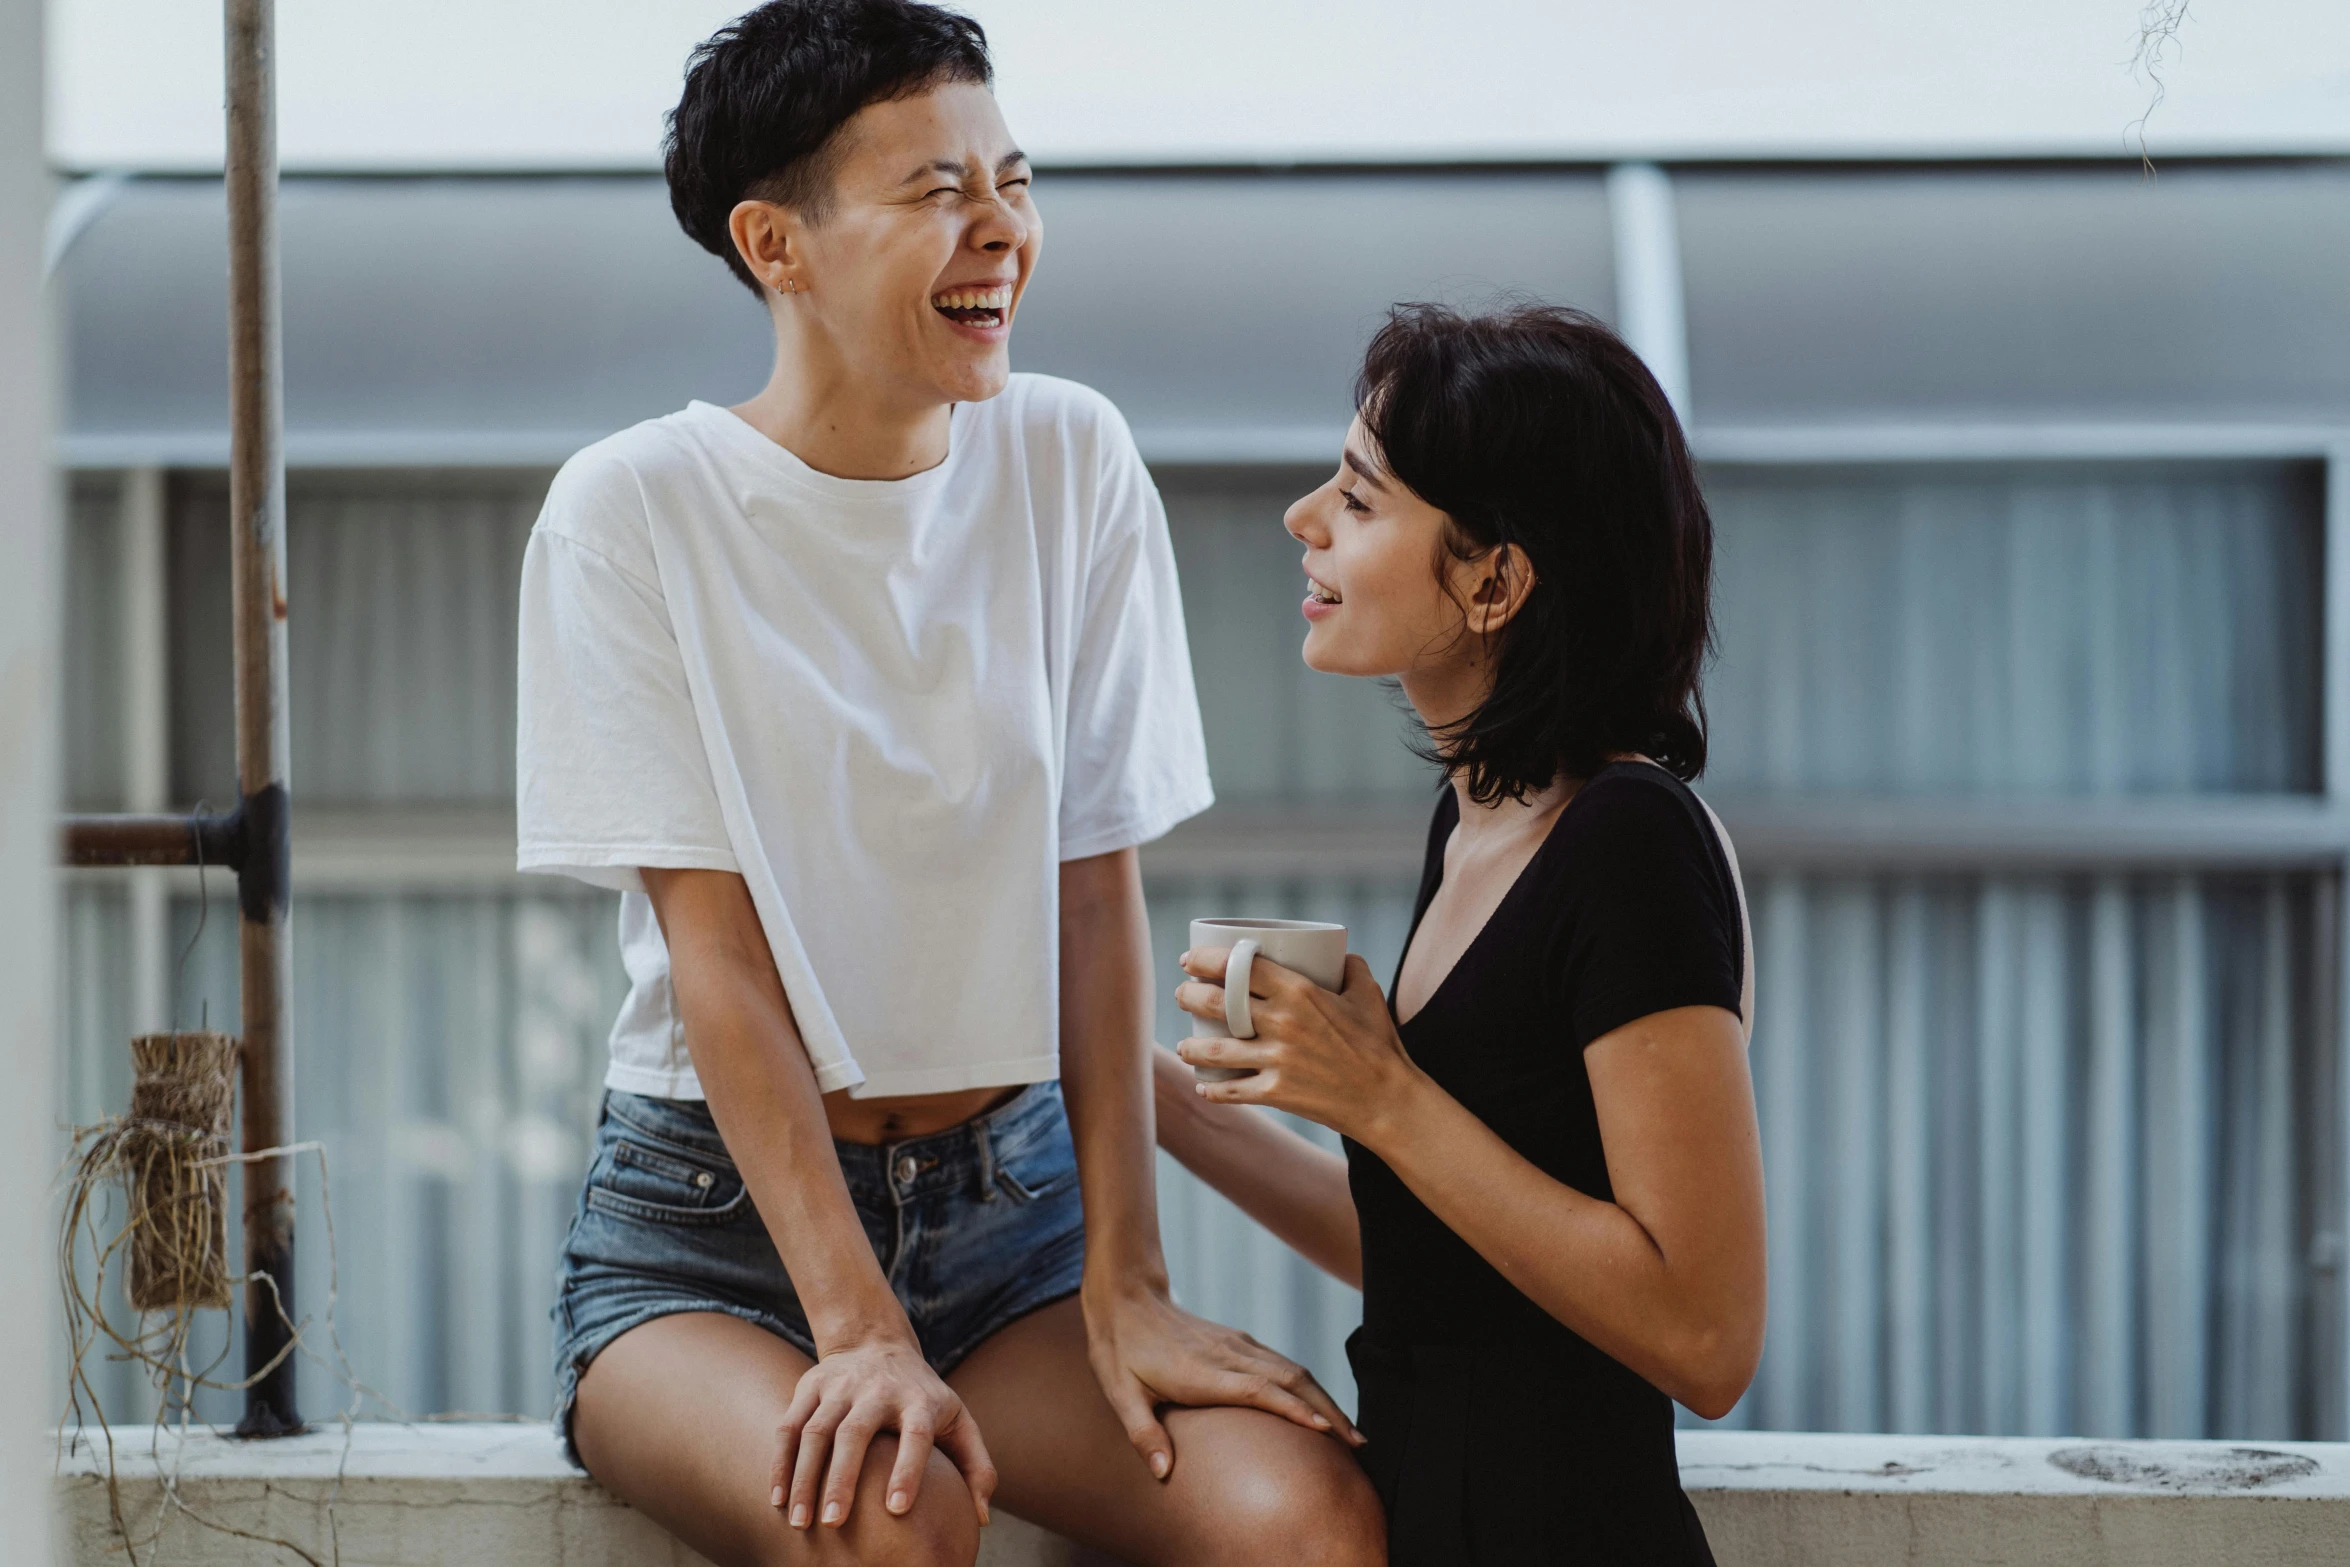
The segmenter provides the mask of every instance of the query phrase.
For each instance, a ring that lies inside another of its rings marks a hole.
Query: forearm
[[[1266,1113],[1244,1106],[1212,1104],[1197,1095],[1193,1071],[1170,1051],[1157,1048],[1152,1054],[1158,1144],[1181,1164],[1318,1267],[1353,1288],[1361,1288],[1361,1232],[1342,1157],[1315,1144]]]
[[[912,1335],[903,1312],[892,1295],[848,1192],[832,1142],[813,1068],[768,954],[748,900],[742,886],[680,885],[681,878],[720,876],[716,872],[647,873],[647,882],[667,895],[655,894],[671,952],[673,983],[687,1047],[713,1117],[800,1297],[820,1353],[879,1336]]]
[[[1575,1332],[1681,1402],[1705,1411],[1722,1402],[1715,1394],[1738,1359],[1738,1347],[1725,1341],[1735,1333],[1712,1281],[1679,1267],[1631,1212],[1562,1183],[1527,1160],[1456,1100],[1423,1077],[1366,1142],[1432,1212],[1535,1303]]]
[[[1062,1082],[1079,1169],[1087,1239],[1086,1293],[1131,1288],[1164,1292],[1168,1279],[1157,1226],[1152,1092],[1148,1071],[1152,1009],[1149,985],[1149,939],[1136,856],[1131,849],[1062,866],[1060,928],[1060,1041]]]
[[[698,1032],[688,1011],[686,1037],[708,1041],[690,1050],[711,1109],[802,1303],[820,1353],[882,1333],[911,1332],[888,1286],[845,1184],[810,1063],[796,1034],[764,1027],[756,1010],[720,1005]]]

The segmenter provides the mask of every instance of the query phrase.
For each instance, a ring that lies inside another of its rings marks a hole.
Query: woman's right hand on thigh
[[[794,1529],[842,1525],[849,1516],[866,1453],[877,1434],[894,1431],[898,1440],[894,1466],[885,1495],[889,1512],[902,1516],[913,1507],[934,1445],[958,1467],[971,1493],[981,1525],[986,1524],[997,1474],[976,1423],[956,1393],[929,1366],[910,1334],[878,1336],[827,1350],[801,1377],[780,1428],[771,1499]]]

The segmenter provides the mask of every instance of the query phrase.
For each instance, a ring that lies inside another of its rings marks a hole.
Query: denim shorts
[[[1059,1084],[1035,1083],[981,1117],[940,1133],[882,1145],[834,1143],[850,1194],[885,1275],[932,1366],[944,1376],[990,1335],[1030,1312],[1077,1293],[1082,1277],[1084,1238],[1076,1162]],[[758,1324],[812,1357],[816,1353],[804,1309],[705,1104],[607,1091],[585,1187],[564,1249],[556,1306],[557,1431],[575,1463],[571,1419],[579,1378],[592,1359],[622,1333],[665,1314],[715,1311]]]

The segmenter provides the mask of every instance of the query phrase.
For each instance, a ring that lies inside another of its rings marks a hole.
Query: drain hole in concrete
[[[2318,1469],[2315,1461],[2306,1456],[2248,1447],[2218,1447],[2150,1452],[2119,1446],[2092,1446],[2062,1449],[2049,1455],[2051,1464],[2077,1476],[2128,1487],[2172,1491],[2232,1491],[2253,1490],[2306,1476]]]

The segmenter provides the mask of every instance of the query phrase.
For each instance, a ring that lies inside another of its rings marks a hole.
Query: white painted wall
[[[1401,0],[966,0],[995,38],[1012,125],[1036,155],[1054,161],[1549,157],[2116,155],[2130,149],[2154,88],[2128,68],[2146,0],[1460,0],[1439,7]],[[397,6],[282,0],[281,132],[287,168],[649,168],[687,50],[746,0],[405,0]],[[217,168],[220,152],[218,8],[185,0],[51,0],[51,156],[65,167]],[[2339,0],[2197,0],[2168,59],[2168,95],[2144,129],[2153,152],[2350,152],[2350,7]]]
[[[54,516],[46,441],[47,369],[40,290],[43,224],[51,189],[40,164],[40,0],[0,0],[0,563],[0,826],[0,1078],[8,1086],[0,1095],[0,1323],[7,1324],[8,1346],[0,1355],[0,1560],[28,1565],[47,1560],[47,1483],[52,1461],[40,1428],[56,1414],[48,1316],[55,1295],[50,1178],[52,923],[51,869],[55,840]]]

